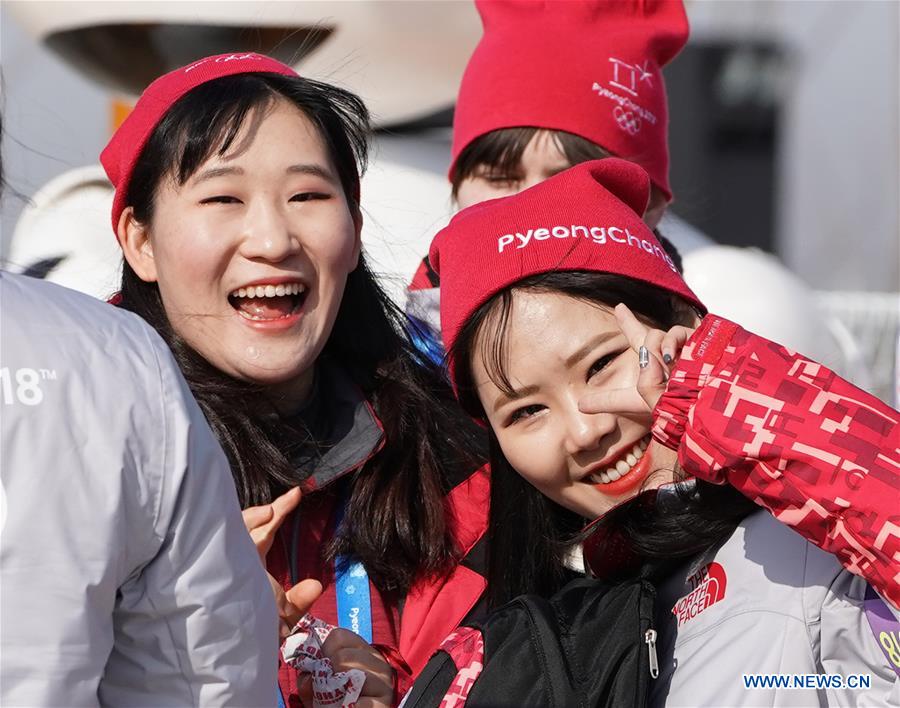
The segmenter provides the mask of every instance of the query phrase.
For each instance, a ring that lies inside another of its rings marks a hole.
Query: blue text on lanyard
[[[355,562],[344,556],[339,556],[335,561],[336,587],[336,598],[339,626],[352,631],[371,644],[373,640],[373,635],[370,592],[368,574],[361,562]],[[336,525],[339,527],[343,517],[343,504]]]

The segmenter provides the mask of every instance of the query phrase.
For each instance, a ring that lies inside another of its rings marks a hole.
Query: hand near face
[[[612,390],[593,392],[582,397],[579,401],[579,409],[585,413],[615,412],[620,413],[645,413],[654,408],[665,389],[669,372],[695,329],[678,325],[665,332],[650,327],[640,322],[626,305],[620,304],[615,307],[616,320],[629,345],[638,355],[640,368],[635,387],[640,395],[640,404],[633,395],[632,390]]]
[[[394,671],[379,651],[370,645],[358,635],[346,629],[338,628],[332,631],[324,642],[322,650],[323,655],[331,660],[335,673],[357,668],[366,674],[366,680],[359,698],[355,705],[359,708],[390,708],[393,702],[394,691],[393,687]],[[299,693],[305,706],[312,706],[312,678],[307,675],[301,678]]]
[[[276,533],[286,518],[299,504],[301,497],[300,489],[295,487],[277,498],[270,504],[245,508],[242,513],[245,525],[253,540],[264,564],[266,556],[272,545]]]

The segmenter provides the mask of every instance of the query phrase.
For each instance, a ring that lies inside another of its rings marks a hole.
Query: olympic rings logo
[[[641,128],[641,119],[631,111],[625,111],[620,105],[614,108],[613,114],[619,128],[633,136],[637,134]]]

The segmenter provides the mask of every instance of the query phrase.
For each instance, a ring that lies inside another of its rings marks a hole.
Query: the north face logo
[[[722,565],[713,561],[689,578],[692,587],[692,591],[677,601],[672,610],[677,619],[679,627],[725,597],[727,580],[726,573]]]

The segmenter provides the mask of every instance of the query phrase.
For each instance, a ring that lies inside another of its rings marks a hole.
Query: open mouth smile
[[[289,281],[276,283],[256,283],[233,290],[228,297],[229,302],[239,315],[250,321],[262,323],[296,318],[302,309],[307,297],[307,286],[299,281]]]

